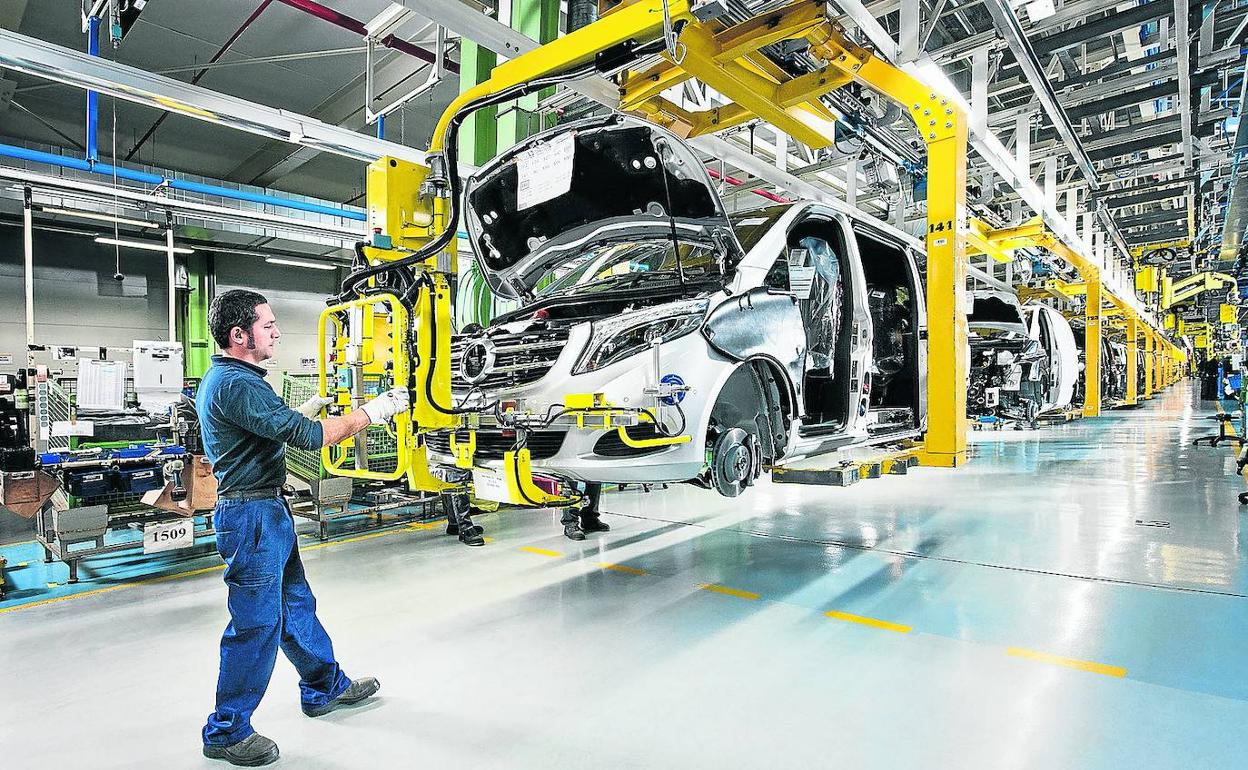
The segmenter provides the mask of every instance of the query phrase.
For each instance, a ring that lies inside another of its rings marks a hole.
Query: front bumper
[[[633,452],[625,451],[615,429],[581,429],[557,423],[533,432],[529,442],[533,473],[572,480],[613,483],[674,482],[693,478],[701,472],[704,462],[704,439],[715,383],[721,382],[734,364],[711,351],[700,334],[691,333],[660,346],[660,376],[674,374],[691,388],[679,403],[684,415],[684,432],[692,437],[687,443]],[[615,407],[654,410],[654,400],[643,392],[656,381],[652,353],[641,353],[596,371],[573,375],[571,369],[588,339],[588,324],[573,329],[567,344],[546,375],[526,387],[484,394],[488,401],[516,402],[518,410],[537,415],[565,404],[568,394],[601,394],[607,403]],[[516,447],[516,435],[485,424],[477,430],[477,449],[473,465],[494,470],[501,468],[503,452]],[[449,451],[449,439],[434,435],[428,439],[431,460],[449,466],[455,462]],[[669,431],[679,427],[681,420],[676,408],[668,405],[658,413]],[[630,429],[630,435],[639,438],[650,436],[646,426]],[[458,438],[467,441],[467,434],[461,431]]]

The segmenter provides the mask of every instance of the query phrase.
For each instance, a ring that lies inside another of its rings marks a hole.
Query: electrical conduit
[[[93,173],[139,183],[157,186],[165,185],[172,189],[229,199],[249,202],[360,221],[367,221],[366,213],[266,194],[173,178],[81,159],[35,150],[0,143],[0,156],[26,161],[41,163],[63,168]]]
[[[87,91],[86,112],[87,123],[86,132],[86,159],[93,164],[98,158],[97,136],[98,118],[98,93],[92,90]],[[92,15],[88,20],[88,54],[92,56],[99,56],[99,40],[100,18]]]

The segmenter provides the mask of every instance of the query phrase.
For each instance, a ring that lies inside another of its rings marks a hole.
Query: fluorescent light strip
[[[169,250],[166,245],[152,242],[127,240],[101,236],[98,236],[93,239],[98,243],[161,252],[166,252]],[[174,246],[172,252],[180,254],[190,254],[194,253],[194,249]]]
[[[333,270],[337,268],[335,264],[271,257],[266,257],[265,261],[268,263],[282,265],[308,268],[322,270]]]
[[[40,210],[45,213],[58,214],[97,221],[114,222],[120,224],[146,228],[158,226],[150,221],[126,218],[102,213],[68,209],[56,207],[41,206]]]

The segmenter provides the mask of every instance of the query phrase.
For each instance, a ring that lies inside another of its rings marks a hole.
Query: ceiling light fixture
[[[165,252],[169,250],[166,245],[147,241],[138,241],[123,239],[118,239],[102,236],[97,236],[93,239],[98,243],[161,252]],[[171,251],[178,254],[190,254],[194,253],[194,249],[174,246]]]
[[[322,270],[332,270],[337,269],[337,265],[328,263],[271,257],[266,257],[265,261],[268,263],[282,265],[308,268]]]
[[[120,224],[146,228],[158,226],[150,221],[126,218],[102,213],[68,209],[56,207],[41,206],[40,210],[45,213],[62,215],[98,221],[113,222]]]

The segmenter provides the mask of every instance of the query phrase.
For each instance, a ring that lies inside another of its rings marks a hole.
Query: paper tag
[[[810,300],[816,269],[811,263],[808,249],[792,249],[787,254],[790,292],[800,300]]]
[[[51,426],[51,435],[63,437],[66,436],[80,436],[89,437],[94,435],[94,425],[92,421],[80,420],[75,422],[65,421],[54,421]]]
[[[506,482],[500,473],[487,468],[473,468],[473,495],[480,499],[507,503],[511,501]]]
[[[575,133],[565,133],[516,155],[517,175],[517,210],[527,209],[566,193],[570,190],[575,152]]]
[[[789,270],[789,280],[791,292],[800,300],[809,300],[813,285],[816,270],[813,266],[809,267],[793,267],[791,266]]]
[[[13,354],[0,354],[0,365],[9,365],[13,363]]]
[[[303,357],[300,360],[300,364],[301,368],[308,369],[315,368],[317,363],[317,358]]]
[[[194,519],[188,519],[163,523],[146,524],[144,528],[143,552],[147,554],[180,549],[192,546],[194,542]]]

